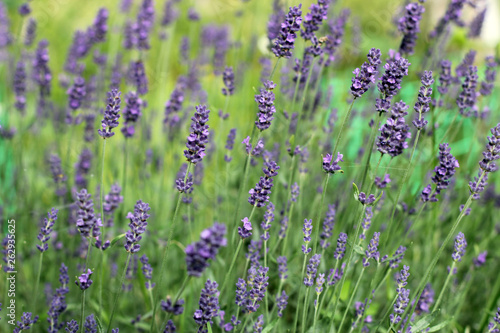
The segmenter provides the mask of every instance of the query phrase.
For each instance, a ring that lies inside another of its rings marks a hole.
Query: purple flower
[[[164,333],[176,333],[176,327],[174,323],[171,319],[169,319],[163,332]]]
[[[31,12],[31,7],[30,9],[29,3],[23,3],[18,7],[18,11],[21,16],[26,16],[30,14]]]
[[[87,316],[85,320],[84,326],[83,328],[85,333],[97,333],[98,327],[98,325],[94,317],[94,314],[90,314],[92,315]]]
[[[443,17],[441,17],[436,26],[434,30],[430,32],[429,36],[432,38],[436,38],[440,36],[446,29],[449,23],[455,23],[458,27],[463,27],[465,24],[461,18],[461,13],[465,4],[469,4],[472,6],[473,2],[466,0],[453,0],[449,2],[449,3],[445,13]]]
[[[244,145],[245,143],[245,149],[247,154],[257,157],[261,154],[264,148],[264,144],[262,140],[259,140],[253,149],[252,151],[252,146],[250,142],[250,138],[248,135],[242,142]]]
[[[163,26],[167,26],[171,23],[176,19],[178,15],[178,11],[174,8],[173,7],[176,1],[172,0],[167,0],[169,1],[165,1],[163,15],[161,22],[162,27]]]
[[[170,128],[174,128],[179,123],[180,119],[178,113],[182,109],[182,105],[184,100],[184,91],[185,87],[184,84],[178,83],[170,96],[170,98],[167,102],[165,106],[165,113],[164,124],[168,125]]]
[[[442,60],[441,63],[441,70],[439,78],[439,84],[437,88],[438,92],[442,95],[446,94],[448,92],[448,88],[450,85],[452,80],[451,69],[451,62],[448,60]]]
[[[312,219],[309,220],[305,219],[304,222],[302,231],[303,231],[304,236],[303,240],[305,243],[305,245],[302,245],[302,252],[306,255],[310,253],[312,249],[307,247],[309,244],[311,240],[312,228],[313,228],[312,223]]]
[[[330,269],[329,274],[326,280],[329,287],[334,285],[342,278],[346,264],[344,263],[343,262],[340,269]]]
[[[142,114],[141,110],[143,105],[143,102],[136,92],[132,91],[126,94],[125,99],[126,104],[123,111],[124,123],[121,129],[122,132],[126,138],[133,136],[135,132],[134,123],[136,123]]]
[[[405,251],[406,253],[407,248],[403,246],[400,246],[396,251],[389,262],[389,267],[392,269],[398,268],[399,265],[402,261],[404,257]]]
[[[92,285],[93,281],[92,279],[91,281],[91,276],[93,273],[91,269],[87,269],[87,273],[85,273],[81,274],[75,282],[75,283],[81,290],[85,290],[89,288]]]
[[[27,24],[26,33],[24,40],[24,44],[26,47],[30,47],[35,39],[36,30],[37,26],[36,20],[34,18],[30,17]]]
[[[401,88],[401,85],[403,77],[408,75],[408,68],[410,64],[408,60],[402,57],[398,57],[400,58],[393,59],[385,64],[384,67],[385,71],[382,77],[379,79],[380,81],[377,85],[379,91],[381,95],[381,98],[376,100],[376,108],[378,112],[387,112],[390,106],[390,103],[393,97],[396,96]]]
[[[225,87],[223,88],[222,89],[222,94],[225,96],[230,96],[234,94],[234,75],[233,68],[231,67],[226,67],[223,73],[223,82]]]
[[[328,23],[329,30],[329,34],[327,35],[327,39],[324,43],[323,52],[324,62],[324,66],[329,66],[335,59],[335,54],[342,42],[345,32],[345,27],[349,18],[350,13],[350,9],[343,9],[338,17]]]
[[[316,279],[316,288],[315,288],[317,295],[321,294],[321,293],[323,290],[323,285],[325,282],[325,275],[324,273],[320,273]]]
[[[154,7],[153,0],[143,0],[139,9],[137,17],[137,21],[135,25],[135,32],[137,40],[137,46],[138,50],[147,50],[150,48],[149,41],[149,35],[154,23],[154,19],[155,13]],[[139,94],[141,92],[138,90]]]
[[[283,57],[287,59],[291,57],[296,37],[296,33],[299,29],[302,21],[302,17],[301,4],[297,7],[290,7],[284,21],[281,25],[281,29],[278,36],[274,42],[274,46],[272,47],[272,51],[277,58]]]
[[[288,276],[287,274],[288,270],[287,265],[287,257],[285,256],[281,256],[277,258],[278,268],[279,276],[281,280],[285,280]]]
[[[10,32],[10,21],[8,15],[7,8],[6,10],[5,6],[4,2],[0,3],[0,49],[2,49],[6,47],[11,44],[13,40],[12,36]]]
[[[67,177],[64,173],[62,169],[61,163],[61,159],[55,154],[51,154],[49,157],[49,161],[50,167],[54,182],[55,182],[56,186],[56,195],[59,196],[64,196],[66,193],[66,188],[65,183],[67,179]]]
[[[109,11],[105,8],[101,8],[98,12],[93,24],[93,26],[91,29],[91,38],[93,43],[101,43],[105,41],[106,40],[106,36],[108,29],[107,22],[109,15]]]
[[[48,50],[48,41],[44,39],[39,42],[33,61],[33,80],[37,83],[39,87],[40,97],[42,100],[46,97],[50,96],[52,76],[51,71],[48,66],[49,57]]]
[[[387,186],[391,181],[390,176],[389,174],[385,174],[383,180],[382,178],[377,176],[374,181],[375,185],[378,189],[382,189],[387,187]]]
[[[183,313],[184,309],[183,304],[184,306],[184,300],[182,299],[176,301],[175,306],[173,303],[170,297],[167,296],[167,300],[166,301],[162,300],[161,302],[161,306],[162,310],[168,312],[166,313],[171,313],[174,315],[180,315]]]
[[[82,101],[86,94],[85,79],[79,76],[75,78],[74,83],[67,91],[68,97],[68,104],[69,108],[75,111],[79,109],[82,103]]]
[[[383,154],[389,154],[392,158],[402,154],[404,149],[408,148],[408,144],[405,140],[411,138],[410,126],[406,125],[404,117],[408,114],[406,111],[409,107],[402,101],[399,102],[395,103],[391,111],[391,116],[387,119],[387,123],[382,126],[379,130],[380,134],[377,139],[377,150]]]
[[[310,6],[309,11],[304,18],[303,25],[304,29],[301,29],[301,36],[306,40],[311,40],[315,36],[315,32],[318,31],[323,21],[327,19],[328,9],[330,0],[318,0],[317,4],[315,3]]]
[[[189,162],[195,164],[201,161],[205,155],[205,146],[208,142],[208,137],[209,133],[208,130],[209,126],[206,124],[209,119],[209,114],[210,110],[204,105],[198,105],[192,119],[191,129],[192,133],[188,136],[186,144],[187,150],[184,150],[184,155]]]
[[[498,160],[500,157],[500,123],[495,127],[491,129],[492,136],[488,136],[488,142],[486,145],[485,151],[483,151],[483,159],[479,163],[480,169],[486,172],[492,172],[496,171],[498,167],[494,161]]]
[[[452,255],[452,259],[456,262],[460,262],[465,254],[467,243],[464,234],[461,232],[459,232],[456,237],[455,240],[454,251]]]
[[[469,26],[469,31],[467,37],[472,38],[476,38],[480,37],[484,21],[486,14],[486,9],[485,7],[482,11],[477,14],[471,22]]]
[[[496,68],[499,64],[498,63],[493,56],[490,56],[485,58],[486,64],[485,77],[483,82],[482,80],[480,88],[480,93],[482,96],[486,96],[491,95],[492,92],[495,84],[497,73]]]
[[[482,252],[477,256],[477,257],[473,259],[473,262],[476,268],[480,267],[484,265],[486,261],[486,257],[488,252],[486,251]]]
[[[121,194],[121,187],[116,184],[112,184],[111,188],[109,193],[105,195],[103,205],[103,209],[104,213],[107,218],[106,223],[107,226],[112,226],[114,218],[113,217],[114,213],[119,206],[123,201],[123,197]]]
[[[246,281],[240,278],[239,278],[237,283],[236,284],[236,293],[235,304],[240,307],[244,306],[246,302],[246,294],[247,286]]]
[[[52,229],[57,219],[57,216],[58,210],[54,208],[53,207],[49,213],[48,212],[48,217],[43,219],[42,226],[39,233],[37,238],[41,243],[41,245],[36,245],[39,251],[43,253],[44,252],[48,250],[48,244],[47,244],[50,239],[50,234],[52,233],[53,229]]]
[[[347,234],[343,233],[340,233],[337,241],[337,245],[334,257],[336,260],[340,260],[344,257],[346,248],[347,238]]]
[[[78,333],[79,329],[79,326],[76,320],[72,319],[71,321],[66,323],[65,331],[69,333]]]
[[[38,321],[39,317],[38,315],[34,316],[34,318],[31,312],[23,312],[22,316],[21,317],[21,321],[17,321],[17,326],[13,329],[13,333],[19,333],[22,331],[31,329],[33,324],[34,324]]]
[[[271,42],[276,38],[278,37],[280,32],[281,26],[281,20],[285,15],[284,11],[283,10],[280,6],[280,5],[279,1],[273,1],[273,12],[270,17],[267,26],[267,35],[270,42]],[[267,78],[269,75],[268,73],[267,75],[262,75]]]
[[[336,204],[331,204],[333,205],[328,205],[328,209],[326,213],[326,216],[323,222],[323,229],[320,235],[320,245],[322,249],[327,249],[330,245],[329,239],[331,238],[334,225],[335,225],[336,208]]]
[[[232,128],[234,129],[231,129],[227,137],[227,139],[225,147],[228,151],[228,152],[224,157],[225,161],[229,163],[232,159],[232,158],[230,155],[230,151],[234,150],[233,149],[235,139],[236,135],[236,128]]]
[[[208,260],[210,259],[214,260],[220,247],[226,246],[227,242],[225,237],[226,233],[226,226],[223,224],[215,223],[212,227],[203,230],[200,236],[200,240],[187,246],[185,250],[188,275],[198,277],[200,277],[203,272],[209,265]]]
[[[261,333],[263,329],[264,323],[264,315],[260,315],[257,319],[253,327],[254,333]]]
[[[415,44],[416,44],[417,35],[420,31],[420,22],[422,18],[422,15],[425,11],[425,7],[421,5],[416,2],[407,5],[405,8],[406,9],[405,14],[399,21],[398,25],[398,29],[404,36],[400,46],[399,51],[402,54],[408,54],[410,55],[414,53]]]
[[[332,161],[332,156],[331,154],[327,154],[323,159],[323,164],[322,162],[323,167],[323,171],[329,173],[333,174],[338,171],[341,171],[341,167],[337,164],[340,162],[343,162],[343,154],[339,153],[337,153],[337,157],[336,159]]]
[[[476,101],[478,93],[476,92],[478,76],[477,75],[477,66],[469,66],[467,74],[464,81],[462,85],[462,90],[458,96],[456,101],[459,109],[460,114],[467,117],[471,115],[472,111],[476,111],[477,107],[476,105]]]
[[[64,311],[65,311],[67,307],[66,300],[66,295],[69,291],[68,284],[69,283],[68,268],[62,263],[59,272],[60,270],[59,282],[61,283],[61,287],[56,289],[55,293],[51,297],[49,312],[48,310],[47,314],[49,325],[48,333],[57,333],[63,327],[63,323],[59,323],[59,318]]]
[[[131,62],[129,75],[131,80],[135,86],[138,94],[143,95],[147,93],[148,91],[148,81],[145,72],[144,64],[141,60],[137,60],[139,61]],[[144,0],[147,1],[149,0]]]
[[[394,312],[390,316],[390,320],[391,324],[397,324],[402,320],[401,316],[404,312],[405,309],[408,305],[410,300],[409,298],[410,294],[410,290],[403,287],[406,286],[409,275],[409,267],[405,265],[401,272],[397,280],[397,287],[396,289],[398,294],[396,301],[394,305]]]
[[[77,215],[78,219],[77,218],[76,224],[82,236],[86,237],[90,237],[90,232],[99,224],[95,215],[93,202],[91,198],[91,194],[87,192],[87,189],[82,189],[80,192],[76,193],[76,204],[78,207]]]
[[[271,229],[271,224],[274,220],[274,212],[275,208],[274,203],[273,205],[271,201],[267,206],[266,211],[264,214],[264,219],[262,223],[261,222],[261,227],[263,230],[263,234],[261,235],[261,239],[265,241],[269,240],[270,236],[269,233],[270,227]]]
[[[361,226],[363,230],[362,234],[358,237],[361,239],[365,239],[365,234],[368,230],[370,228],[373,216],[372,206],[368,206],[365,211],[365,217]]]
[[[282,294],[277,296],[276,299],[276,303],[278,310],[278,317],[282,317],[283,313],[284,309],[285,310],[288,303],[288,297],[285,291],[282,291]]]
[[[249,221],[248,217],[246,217],[240,221],[244,222],[243,223],[243,227],[238,227],[238,232],[239,236],[243,239],[250,237],[252,234],[251,229],[252,231],[252,226],[250,221]]]
[[[111,138],[114,134],[113,129],[117,127],[119,124],[118,120],[120,116],[121,92],[115,89],[108,92],[108,96],[106,109],[104,112],[104,118],[101,123],[103,128],[98,130],[98,134],[104,139]]]
[[[142,239],[142,235],[146,230],[147,220],[150,216],[149,211],[150,209],[149,204],[143,202],[139,200],[134,207],[134,212],[132,213],[128,212],[127,217],[130,221],[129,225],[130,229],[126,234],[125,237],[126,240],[124,246],[127,252],[132,253],[137,253],[140,249],[140,245],[137,243]]]
[[[428,283],[425,287],[419,299],[415,308],[415,312],[418,316],[424,313],[429,313],[430,311],[430,307],[434,301],[434,291],[430,283]]]
[[[313,284],[316,277],[318,267],[320,263],[321,258],[321,254],[314,254],[310,259],[306,269],[306,274],[304,278],[304,285],[307,287],[311,287]]]
[[[273,115],[276,111],[274,104],[275,96],[273,89],[277,86],[271,81],[268,80],[263,83],[265,87],[260,89],[260,94],[255,95],[255,100],[258,104],[259,111],[257,115],[258,118],[255,122],[257,128],[262,131],[267,129],[271,126],[271,122],[274,118]]]
[[[257,268],[253,265],[249,270],[249,275],[247,285],[248,290],[246,296],[247,300],[246,305],[246,310],[249,312],[256,312],[260,305],[259,303],[264,297],[267,290],[269,277],[267,275],[269,268],[267,267],[260,266]]]
[[[370,266],[369,259],[374,259],[378,263],[380,259],[380,254],[378,250],[379,240],[380,236],[380,232],[375,232],[372,239],[370,241],[365,252],[365,256],[363,259],[363,266],[368,268],[369,264]]]
[[[352,72],[355,76],[351,79],[352,83],[351,88],[351,92],[354,98],[358,98],[362,96],[369,88],[371,83],[375,83],[375,78],[377,74],[378,66],[381,62],[380,58],[381,54],[379,49],[372,48],[369,52],[367,56],[369,62],[364,62],[361,68],[357,68]]]
[[[428,121],[423,118],[423,114],[428,112],[430,109],[431,98],[432,92],[432,86],[434,82],[432,75],[432,71],[424,71],[421,78],[421,82],[422,86],[420,87],[416,103],[415,102],[414,110],[418,113],[418,117],[413,121],[413,125],[418,129],[416,130],[422,130],[427,125]]]
[[[358,195],[358,200],[361,204],[366,206],[370,205],[374,203],[376,198],[374,194],[370,194],[367,198],[366,193],[362,192]]]
[[[269,195],[271,194],[271,190],[273,186],[273,177],[277,175],[280,168],[274,161],[264,162],[264,166],[262,169],[265,175],[265,176],[260,178],[259,182],[249,192],[250,196],[248,199],[248,201],[252,206],[261,207],[265,206],[269,199]]]
[[[16,97],[15,108],[23,114],[23,116],[25,112],[26,100],[25,92],[26,94],[26,75],[25,64],[23,61],[19,61],[16,66],[13,83],[13,89],[15,93]]]
[[[488,326],[488,332],[495,333],[499,333],[500,331],[500,306],[497,310],[497,314],[496,312],[494,319],[493,317],[493,322],[490,322]]]

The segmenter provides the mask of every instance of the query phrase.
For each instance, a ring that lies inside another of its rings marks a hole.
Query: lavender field
[[[500,59],[500,39],[494,25],[500,21],[499,7],[493,1],[443,0],[438,1],[284,0],[119,0],[93,1],[37,0],[29,1],[1,0],[0,5],[0,248],[0,332],[9,332],[303,332],[500,332],[500,179],[496,162],[500,157],[500,91],[497,75]]]

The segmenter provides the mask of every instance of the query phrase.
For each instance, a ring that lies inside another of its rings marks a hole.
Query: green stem
[[[107,332],[109,333],[111,329],[112,322],[118,301],[119,298],[122,293],[121,291],[122,285],[123,285],[126,273],[129,263],[131,257],[131,253],[129,252],[127,256],[127,257],[124,269],[121,276],[120,282],[118,286],[118,291],[116,292],[110,317],[107,329]]]
[[[354,289],[350,297],[345,311],[339,327],[339,331],[342,331],[342,328],[348,312],[351,306],[352,302],[354,298],[365,270],[365,269],[364,265],[363,268],[357,281]]]
[[[315,227],[316,228],[315,237],[313,243],[313,253],[316,253],[317,245],[319,242],[319,237],[320,221],[322,210],[322,208],[324,204],[324,200],[326,193],[330,176],[332,174],[328,173],[327,173],[323,186],[323,188],[320,205],[316,219],[317,223]],[[333,156],[332,159],[333,161]]]
[[[269,80],[272,81],[272,79],[276,70],[278,66],[278,64],[281,58],[279,57],[276,61],[275,65],[270,75]]]
[[[309,295],[311,287],[308,287],[306,290],[306,294],[304,298],[303,310],[302,321],[302,332],[306,332],[305,328],[306,318],[308,310],[308,303]]]
[[[126,198],[127,179],[128,159],[128,142],[128,138],[125,138],[124,151],[123,173],[122,184],[122,194],[123,198]],[[122,205],[121,214],[119,215],[124,216],[125,214],[125,205]],[[116,225],[115,228],[116,230]]]
[[[299,307],[300,302],[301,294],[302,296],[303,284],[301,280],[300,284],[298,298],[297,302],[297,306],[295,316],[293,327],[293,331],[294,333],[296,332],[300,305]],[[304,273],[307,260],[307,254],[305,254],[304,257],[302,269],[300,277],[302,278],[304,277]]]
[[[454,261],[452,264],[444,285],[433,308],[433,312],[437,311],[440,304],[443,298],[445,290],[446,290],[452,276],[453,276],[453,272],[456,266],[456,262]]]
[[[312,69],[314,65],[314,62],[315,58],[311,61],[311,65],[307,78],[306,83],[302,92],[302,96],[300,109],[298,111],[297,119],[296,138],[298,137],[302,138],[300,130],[301,128],[301,124],[306,122],[301,120],[303,112],[305,102],[310,81],[312,74]]]
[[[374,144],[376,131],[380,126],[381,121],[382,113],[379,113],[378,121],[376,126],[374,125],[371,130],[368,148],[369,149],[367,158],[365,164],[361,185],[362,188],[365,187],[365,182],[367,174],[368,169],[369,167]]]
[[[154,304],[152,319],[151,327],[150,328],[151,332],[154,332],[155,315],[157,308],[157,303],[160,290],[164,290],[163,282],[163,278],[165,269],[165,265],[168,257],[169,251],[170,246],[174,231],[176,223],[180,205],[182,197],[182,193],[179,193],[177,202],[173,217],[172,224],[170,228],[166,246],[163,255],[162,262],[160,270],[160,277],[158,286],[156,294],[156,300]],[[186,182],[191,167],[191,163],[188,163],[188,167],[187,167],[184,179],[184,183]]]
[[[36,282],[35,286],[34,301],[35,299],[34,305],[38,304],[37,301],[39,285],[40,280],[41,276],[42,265],[43,259],[43,252],[41,252],[40,255],[40,257],[38,269]]]
[[[220,290],[221,295],[222,294],[226,286],[231,274],[233,269],[238,255],[240,250],[243,243],[243,239],[241,237],[239,241],[239,242],[230,265],[228,273],[225,276],[225,277],[224,281]]]
[[[81,304],[81,316],[80,327],[80,331],[83,333],[84,331],[84,326],[85,318],[84,314],[85,310],[85,296],[86,290],[84,290],[82,291]]]
[[[340,144],[345,127],[346,124],[351,115],[353,106],[356,99],[354,98],[349,107],[348,111],[345,116],[341,125],[341,126],[334,148],[332,152],[332,161],[333,161],[337,152],[337,149]]]

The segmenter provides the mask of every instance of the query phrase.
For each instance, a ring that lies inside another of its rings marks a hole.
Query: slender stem
[[[306,290],[306,294],[304,298],[303,310],[302,323],[302,332],[306,332],[305,327],[306,318],[307,314],[307,308],[309,296],[310,291],[311,287],[308,287]]]
[[[411,299],[419,299],[423,291],[425,286],[429,280],[432,273],[436,264],[444,249],[452,238],[463,217],[465,216],[465,213],[470,206],[472,202],[473,196],[476,193],[471,193],[468,198],[467,202],[465,203],[464,207],[457,218],[444,241],[429,266],[424,277],[421,281],[419,285],[413,298]],[[410,311],[410,318],[413,313],[415,309],[416,304],[412,307],[408,307],[406,312]],[[479,184],[487,172],[483,171],[477,182]],[[406,330],[409,323],[408,320],[403,330],[403,332]]]
[[[231,274],[233,269],[238,255],[240,250],[243,243],[243,239],[241,238],[240,238],[239,242],[230,265],[229,270],[225,276],[225,277],[224,281],[220,290],[221,295],[222,294],[226,286]]]
[[[316,326],[317,321],[317,317],[319,305],[319,300],[320,294],[317,294],[317,296],[315,306],[313,321],[312,331],[314,332],[314,330]],[[324,297],[323,298],[324,300]]]
[[[122,194],[123,198],[126,198],[127,180],[128,159],[128,138],[125,138],[124,151],[123,171],[122,186]],[[125,205],[122,205],[122,210],[121,208],[122,213],[121,216],[125,216]]]
[[[297,305],[294,322],[293,327],[293,331],[294,333],[296,332],[300,305],[299,307],[301,297],[303,289],[303,285],[302,281],[301,281],[299,289],[298,299],[297,301]],[[307,260],[307,254],[305,254],[304,257],[302,269],[300,277],[302,278],[304,277],[304,273]]]
[[[381,154],[380,158],[379,158],[378,162],[374,171],[374,177],[373,175],[374,179],[376,176],[384,154]],[[374,184],[374,180],[370,182],[370,185],[366,194],[369,195],[372,189]]]
[[[377,126],[373,126],[370,135],[369,143],[368,148],[369,149],[367,159],[365,163],[365,168],[364,168],[362,180],[361,185],[362,188],[365,187],[365,182],[367,174],[368,169],[370,164],[371,157],[375,140],[375,135],[376,131],[380,126],[381,121],[382,113],[379,113],[378,122],[377,121]]]
[[[326,297],[327,297],[328,293],[328,291],[330,287],[329,282],[331,281],[326,281],[327,286],[323,296],[319,305],[319,311],[322,308]],[[338,267],[339,261],[337,258],[335,264],[335,265],[333,270],[332,279]],[[334,286],[333,296],[332,294],[332,299],[331,298],[327,307],[328,308],[331,303],[331,302],[335,293],[335,288]],[[313,330],[314,332],[314,328],[313,326]]]
[[[342,137],[343,132],[346,124],[351,115],[353,106],[356,99],[354,97],[353,100],[350,105],[348,111],[345,116],[341,125],[341,126],[334,148],[332,152],[332,161],[335,157],[336,152],[337,154],[337,148],[339,147]]]
[[[110,332],[113,318],[120,295],[122,294],[121,289],[124,282],[125,277],[126,273],[129,263],[131,257],[131,253],[129,252],[127,256],[127,257],[124,269],[121,276],[120,282],[118,286],[119,290],[115,293],[115,296],[111,313],[107,329],[107,332]]]
[[[339,330],[340,333],[342,330],[343,325],[350,308],[353,300],[355,296],[356,292],[358,288],[363,275],[366,268],[364,266],[357,281],[354,289],[350,297],[345,311],[338,330]]]
[[[101,170],[100,189],[100,202],[101,220],[105,219],[104,218],[103,208],[104,192],[104,186],[103,181],[104,177],[105,153],[106,139],[103,140],[103,145],[101,163]],[[102,231],[103,236],[104,234],[104,224],[103,222]]]
[[[394,203],[390,221],[388,227],[387,231],[388,230],[386,238],[386,243],[390,235],[393,232],[394,218],[398,202],[400,198],[403,189],[406,183],[408,177],[409,171],[412,165],[414,155],[421,131],[419,130],[418,129],[417,133],[413,146],[411,154],[409,163],[406,169],[405,170],[401,184],[399,187]]]
[[[34,305],[38,304],[37,301],[39,285],[41,274],[42,267],[43,257],[44,252],[40,252],[40,257],[38,269],[36,282],[35,286],[34,301],[35,299]]]
[[[433,308],[433,312],[437,311],[442,300],[444,295],[445,290],[446,290],[451,278],[452,277],[454,273],[453,272],[456,266],[456,264],[455,260],[452,264],[444,285]]]
[[[316,219],[317,223],[315,227],[316,228],[315,237],[313,243],[313,253],[316,253],[317,245],[319,242],[319,237],[320,221],[322,210],[322,208],[324,204],[324,200],[326,193],[331,173],[327,173],[323,186],[323,188],[320,205]],[[333,161],[333,156],[332,159]]]
[[[279,57],[276,61],[275,65],[270,75],[269,80],[272,81],[272,79],[278,66],[278,64],[281,58]]]
[[[83,333],[84,331],[84,324],[85,318],[84,314],[85,310],[85,296],[86,290],[84,290],[82,291],[81,304],[81,316],[80,327],[80,331]]]
[[[302,96],[300,109],[298,110],[296,134],[296,139],[297,137],[302,138],[300,130],[301,128],[301,124],[306,121],[301,121],[302,115],[304,111],[304,106],[310,81],[312,74],[312,69],[314,65],[314,62],[315,58],[311,61],[311,65],[307,78],[306,83],[302,92]]]
[[[285,232],[285,236],[283,240],[283,245],[281,254],[282,256],[286,256],[286,251],[288,243],[287,241],[289,233],[290,225],[292,221],[292,217],[293,213],[294,204],[292,201],[292,204],[290,206],[290,210],[288,216],[288,224],[287,228]],[[276,248],[278,247],[279,241],[278,242],[275,247]]]
[[[160,277],[158,286],[156,294],[156,300],[154,304],[152,319],[151,327],[150,328],[151,332],[154,332],[155,315],[157,308],[157,302],[159,295],[160,290],[165,289],[162,283],[165,269],[165,265],[168,257],[169,251],[170,246],[174,231],[177,218],[182,197],[182,193],[179,193],[177,202],[172,222],[167,240],[167,243],[164,251],[163,256],[162,262],[160,270]],[[192,163],[188,163],[188,166],[185,175],[184,179],[184,183],[186,182],[188,177],[190,168]]]

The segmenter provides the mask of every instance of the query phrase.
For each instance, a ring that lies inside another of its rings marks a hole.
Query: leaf
[[[213,333],[210,323],[209,321],[207,324],[208,333]]]
[[[371,206],[375,206],[377,203],[381,198],[384,192],[382,190],[381,192],[374,202],[371,204]]]
[[[125,233],[121,234],[117,236],[111,240],[111,244],[110,247],[112,246],[121,239],[125,237]]]
[[[354,193],[353,195],[354,195],[355,200],[359,201],[359,190],[356,184],[354,182],[352,185]]]
[[[98,316],[94,316],[94,318],[96,321],[98,328],[98,332],[103,332],[103,328],[99,318]]]
[[[280,318],[279,317],[275,319],[268,325],[263,329],[262,333],[266,333],[271,331],[275,325],[276,325]]]
[[[365,255],[365,251],[364,251],[363,247],[359,246],[361,245],[353,244],[353,248],[356,253],[363,256]]]
[[[412,325],[412,332],[416,333],[421,331],[428,327],[434,320],[436,317],[438,313],[438,311],[434,311],[434,312],[421,318],[413,327]]]
[[[426,332],[434,332],[439,331],[445,327],[447,327],[448,326],[450,322],[453,318],[449,318],[451,319],[446,320],[443,322],[434,326],[430,327]]]

